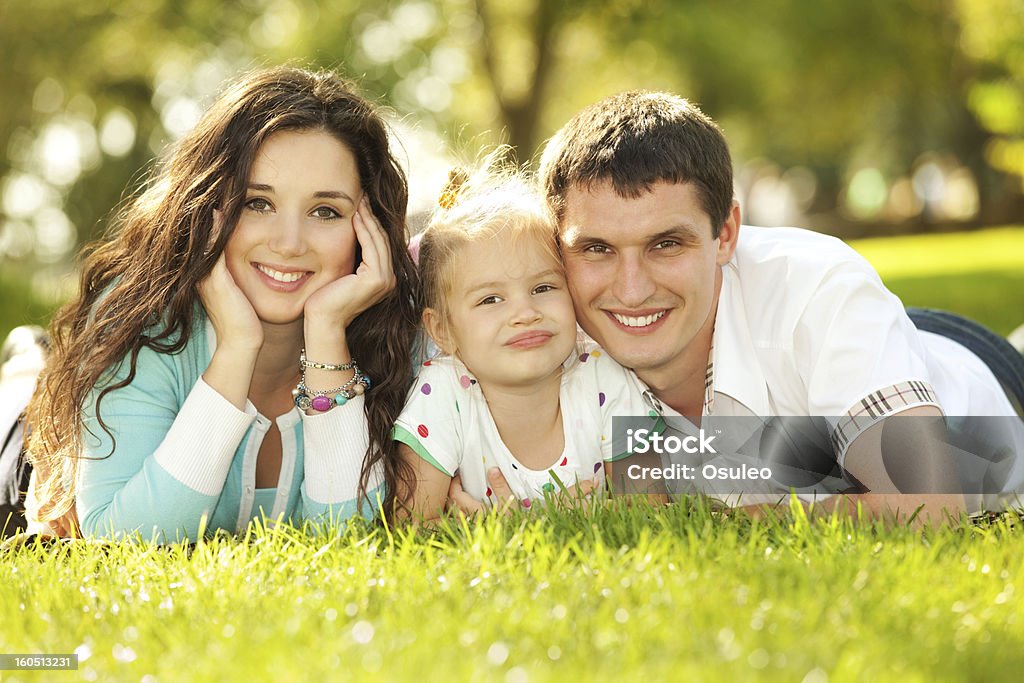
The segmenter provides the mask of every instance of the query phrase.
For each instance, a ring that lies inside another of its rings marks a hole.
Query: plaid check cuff
[[[921,381],[907,381],[886,387],[870,394],[856,404],[838,420],[831,437],[835,454],[840,455],[844,454],[850,443],[866,429],[886,417],[907,407],[930,404],[938,406],[938,400],[931,385]]]

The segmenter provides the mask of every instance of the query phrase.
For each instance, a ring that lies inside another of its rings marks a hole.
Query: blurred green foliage
[[[776,0],[764,4],[737,0],[523,0],[351,0],[329,4],[308,0],[185,0],[0,0],[0,263],[4,269],[67,266],[74,247],[101,234],[112,211],[138,190],[152,161],[184,131],[225,82],[245,69],[284,62],[338,68],[355,79],[372,98],[390,106],[409,128],[435,132],[470,157],[483,145],[506,139],[517,147],[521,160],[531,160],[546,138],[577,110],[604,95],[630,88],[671,89],[701,104],[724,128],[734,151],[740,184],[752,182],[754,168],[801,169],[814,182],[801,225],[844,234],[906,231],[946,220],[933,207],[958,193],[935,169],[953,170],[969,179],[962,217],[973,225],[1017,221],[1024,212],[1024,0]],[[53,278],[31,277],[34,297],[55,300]],[[413,172],[429,163],[411,144],[408,162]],[[845,209],[851,198],[865,204],[855,216]],[[745,215],[757,216],[760,199],[745,204]],[[919,183],[921,167],[934,172]],[[902,204],[895,213],[882,204]]]
[[[27,281],[19,278],[13,277],[5,271],[0,276],[0,343],[4,340],[12,329],[20,325],[35,324],[46,328],[56,306],[38,298],[33,293]]]
[[[812,168],[820,179],[819,209],[835,208],[847,173],[868,161],[891,177],[907,172],[924,152],[953,154],[978,177],[983,209],[998,213],[1021,191],[986,163],[986,140],[1024,125],[1019,103],[1022,90],[1022,1],[936,3],[929,0],[861,0],[748,2],[737,0],[563,0],[505,3],[492,0],[397,0],[318,3],[311,0],[245,0],[228,4],[208,1],[0,0],[0,86],[6,94],[0,107],[0,178],[14,171],[46,175],[45,163],[38,158],[48,124],[63,121],[83,122],[100,130],[112,111],[127,112],[135,126],[134,142],[124,154],[89,153],[78,176],[56,188],[65,212],[84,238],[93,235],[124,190],[138,185],[138,172],[178,134],[174,123],[205,104],[225,80],[248,67],[286,62],[342,68],[370,92],[419,125],[438,129],[470,150],[502,133],[529,159],[544,139],[576,110],[600,97],[629,87],[668,88],[694,99],[725,126],[739,161],[763,156],[784,167],[798,164]]]
[[[968,84],[967,97],[968,105],[992,136],[985,145],[985,157],[993,167],[1024,177],[1024,0],[957,0],[956,4],[963,28],[960,46],[964,52],[975,64],[974,73]]]

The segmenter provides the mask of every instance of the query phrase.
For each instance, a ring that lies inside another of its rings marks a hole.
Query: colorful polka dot
[[[559,464],[559,466],[563,466],[563,467],[567,465],[568,461],[567,457],[563,457],[562,461]]]
[[[493,490],[489,487],[487,487],[485,494],[486,497],[491,497],[493,492],[491,491]]]
[[[599,462],[594,464],[594,472],[595,474],[601,470],[603,465],[601,465],[603,464]]]
[[[591,354],[593,357],[598,358],[602,355],[600,351],[596,350],[591,353]]]
[[[546,482],[542,487],[542,490],[547,493],[552,493],[555,489],[554,485],[550,482]]]
[[[603,406],[605,404],[606,400],[606,396],[604,392],[599,392],[598,401],[599,399],[599,406]]]
[[[421,387],[421,391],[424,395],[428,395],[430,394],[432,389],[429,383],[424,383]]]
[[[428,429],[425,424],[420,424],[417,428],[417,432],[420,437],[424,438],[428,437],[429,433]]]
[[[579,356],[579,359],[581,363],[585,363],[589,357],[590,354],[586,353],[584,353]]]
[[[656,417],[658,416],[657,412],[653,410],[649,410],[648,415],[651,417]]]
[[[462,375],[460,378],[460,385],[464,388],[469,388],[471,385],[471,379],[466,375]]]
[[[432,363],[429,359],[422,364],[425,367],[431,366]]]
[[[531,507],[532,503],[530,499],[526,498],[521,501],[521,504],[523,508],[528,509]]]

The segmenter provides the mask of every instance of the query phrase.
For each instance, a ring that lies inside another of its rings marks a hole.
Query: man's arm
[[[857,515],[857,504],[869,518],[889,518],[904,522],[915,514],[921,523],[939,523],[966,512],[963,488],[958,476],[957,465],[944,438],[943,413],[935,406],[917,406],[890,416],[867,429],[850,444],[844,460],[844,469],[868,489],[867,493],[837,496],[825,501],[820,507],[827,512],[837,510]]]

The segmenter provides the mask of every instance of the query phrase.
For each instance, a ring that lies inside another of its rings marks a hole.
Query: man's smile
[[[638,312],[634,314],[627,314],[611,311],[606,311],[613,319],[621,325],[631,328],[644,328],[649,327],[666,316],[669,310],[663,309],[652,313]]]

